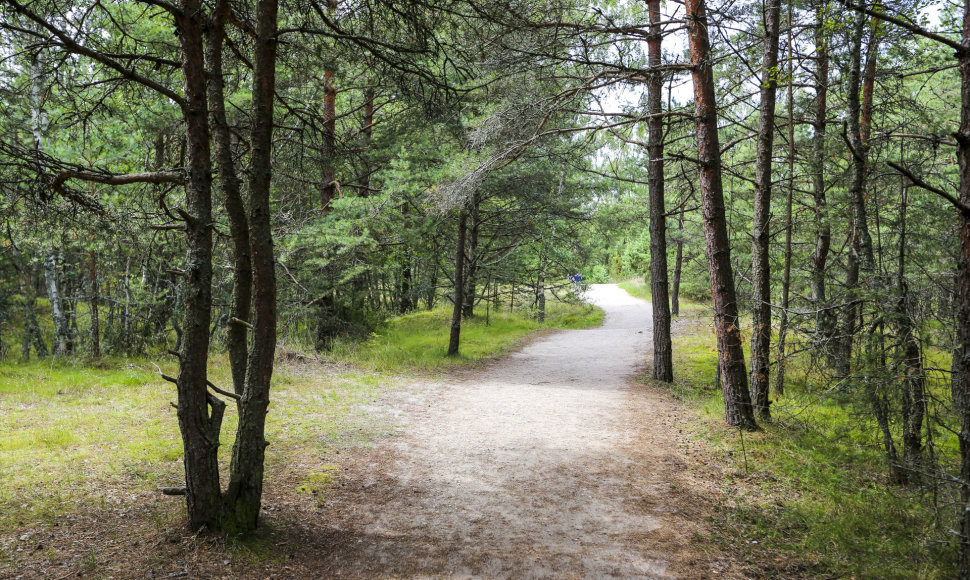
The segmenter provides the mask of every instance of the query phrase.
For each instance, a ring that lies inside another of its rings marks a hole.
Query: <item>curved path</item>
[[[674,426],[678,409],[668,398],[630,380],[649,353],[651,320],[650,304],[632,297],[614,285],[594,285],[587,296],[608,313],[600,328],[556,332],[428,397],[413,394],[397,422],[403,423],[403,436],[389,439],[342,476],[347,485],[338,489],[324,510],[330,531],[322,574],[373,577],[657,578],[692,577],[712,569],[690,552],[691,537],[700,530],[696,499],[689,496],[680,438]]]

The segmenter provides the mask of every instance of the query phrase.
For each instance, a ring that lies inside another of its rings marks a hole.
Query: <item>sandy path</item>
[[[413,395],[398,413],[403,436],[389,439],[349,470],[324,511],[332,534],[321,545],[327,545],[322,574],[373,577],[584,577],[695,577],[713,569],[690,553],[688,543],[698,529],[696,507],[684,483],[686,470],[675,427],[677,407],[665,397],[629,381],[649,352],[651,316],[649,305],[626,294],[615,285],[596,285],[588,292],[589,299],[607,311],[606,323],[600,328],[557,332],[431,395]]]

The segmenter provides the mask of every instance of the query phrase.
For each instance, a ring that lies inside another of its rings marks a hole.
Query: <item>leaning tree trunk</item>
[[[672,346],[670,330],[671,317],[668,293],[667,249],[666,244],[666,215],[664,199],[664,160],[662,101],[663,76],[660,70],[662,51],[662,29],[660,9],[660,0],[649,0],[650,35],[648,39],[648,60],[651,70],[647,82],[649,176],[648,181],[650,223],[649,227],[650,245],[651,292],[653,316],[653,378],[670,383],[673,379],[672,356]]]
[[[710,55],[710,46],[704,0],[687,0],[686,7],[692,76],[694,92],[703,222],[714,311],[714,322],[717,339],[726,422],[744,429],[757,429],[749,392],[740,334],[738,307],[731,263],[724,204],[714,79]]]
[[[778,54],[781,0],[768,0],[764,10],[765,42],[762,63],[762,74],[755,174],[752,249],[752,304],[753,309],[751,347],[751,390],[756,414],[763,420],[770,419],[769,381],[771,324],[770,294],[771,288],[769,252],[770,234],[770,208],[772,177],[772,156],[778,69]]]
[[[458,235],[455,262],[453,311],[448,352],[448,356],[455,356],[459,353],[463,298],[465,285],[464,280],[465,249],[467,213],[463,208],[460,213],[458,225]]]

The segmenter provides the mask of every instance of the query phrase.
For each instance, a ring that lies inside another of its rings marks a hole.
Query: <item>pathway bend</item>
[[[336,491],[323,512],[329,528],[323,574],[368,577],[656,578],[699,577],[718,573],[718,564],[692,553],[692,537],[702,531],[701,499],[692,493],[677,425],[679,409],[667,396],[631,381],[650,351],[651,306],[613,285],[592,285],[587,298],[607,311],[604,324],[598,328],[555,332],[484,368],[465,375],[431,395],[414,393],[397,397],[392,406],[403,434],[381,443],[344,474],[345,485]]]

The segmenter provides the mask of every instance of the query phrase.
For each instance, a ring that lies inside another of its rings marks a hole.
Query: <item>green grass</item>
[[[174,409],[168,403],[175,400],[174,385],[160,379],[154,367],[145,359],[113,359],[100,361],[97,366],[86,366],[80,361],[49,359],[41,362],[0,364],[0,466],[0,529],[17,521],[48,520],[79,504],[98,504],[110,490],[135,493],[151,491],[161,485],[175,485],[180,481],[182,448]],[[359,415],[358,404],[372,400],[383,386],[394,384],[393,379],[361,371],[306,373],[301,368],[280,364],[274,378],[273,402],[267,420],[268,437],[273,444],[268,454],[269,469],[285,467],[289,453],[308,449],[316,453],[374,435]],[[223,428],[220,455],[227,466],[237,418],[230,405]],[[216,354],[210,363],[210,376],[215,384],[229,384],[226,356]],[[162,365],[168,374],[174,374],[174,364]]]
[[[446,356],[450,330],[451,310],[444,308],[406,315],[392,320],[364,342],[339,341],[331,354],[335,358],[372,371],[393,373],[408,370],[437,370],[466,365],[474,361],[492,358],[507,352],[528,335],[540,329],[569,329],[584,328],[601,324],[604,316],[602,309],[584,304],[549,303],[545,323],[539,323],[526,313],[491,313],[487,324],[483,313],[462,323],[459,356],[451,357]]]
[[[948,498],[890,484],[877,430],[865,412],[841,397],[815,386],[820,383],[803,359],[790,361],[785,396],[772,404],[773,423],[763,425],[764,432],[744,434],[744,451],[741,447],[740,433],[724,425],[722,396],[714,381],[717,356],[714,335],[705,318],[697,318],[691,331],[674,338],[675,376],[672,392],[699,412],[698,436],[709,443],[715,455],[730,463],[721,485],[726,499],[714,522],[713,550],[727,544],[746,561],[753,576],[893,578],[949,578],[955,574],[955,545],[945,526],[952,515]],[[937,433],[939,453],[952,452],[956,437]]]
[[[0,530],[47,521],[79,507],[103,506],[122,497],[154,494],[156,487],[178,485],[182,477],[182,448],[174,407],[175,387],[160,378],[152,360],[144,358],[107,358],[96,362],[54,357],[22,364],[13,358],[0,365]],[[529,334],[544,328],[576,328],[600,324],[604,315],[600,309],[578,304],[551,304],[545,325],[536,323],[526,313],[492,316],[487,326],[482,316],[463,324],[461,357],[445,357],[450,319],[443,310],[396,318],[364,344],[342,343],[330,357],[339,362],[278,363],[274,375],[271,407],[267,419],[267,473],[295,491],[321,495],[332,482],[336,466],[323,462],[332,450],[363,443],[394,429],[368,418],[364,407],[384,391],[401,384],[404,371],[453,368],[507,352]],[[220,453],[223,467],[227,468],[237,416],[230,404],[223,425]],[[226,355],[217,352],[210,358],[209,377],[218,386],[231,384]],[[170,355],[157,359],[166,375],[178,372]]]
[[[619,287],[626,291],[633,296],[648,301],[652,300],[651,290],[649,285],[639,278],[634,278],[619,283]],[[680,315],[696,314],[709,311],[711,307],[709,303],[693,301],[682,296],[678,298],[679,306]]]

